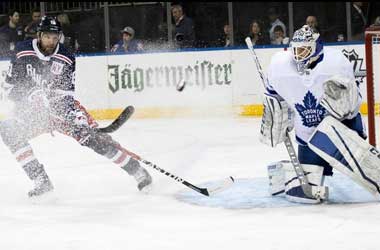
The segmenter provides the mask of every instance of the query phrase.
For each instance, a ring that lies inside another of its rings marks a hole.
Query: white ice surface
[[[273,149],[258,143],[259,118],[208,118],[204,119],[132,119],[112,136],[127,148],[148,160],[196,185],[201,186],[233,176],[237,181],[231,189],[213,198],[202,197],[193,191],[152,169],[148,168],[154,179],[153,191],[147,195],[138,192],[134,180],[106,159],[79,145],[74,140],[56,133],[55,137],[43,135],[31,141],[35,154],[44,165],[55,186],[54,200],[33,202],[26,197],[27,191],[33,186],[2,142],[0,145],[1,163],[0,174],[0,250],[21,250],[25,249],[42,250],[133,250],[146,249],[153,250],[248,249],[252,250],[271,249],[345,249],[380,249],[380,204],[358,187],[338,175],[329,180],[332,184],[335,177],[338,183],[333,184],[332,196],[336,202],[320,205],[293,205],[280,198],[271,198],[266,195],[266,165],[271,162],[288,158],[283,144]]]

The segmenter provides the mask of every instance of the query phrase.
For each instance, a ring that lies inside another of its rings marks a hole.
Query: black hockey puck
[[[185,87],[186,83],[184,79],[180,80],[182,81],[179,81],[176,87],[177,91],[182,92]]]

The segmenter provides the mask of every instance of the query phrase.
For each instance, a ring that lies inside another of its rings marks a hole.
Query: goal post
[[[380,26],[373,26],[366,29],[365,34],[365,47],[366,69],[367,100],[368,122],[368,137],[370,145],[376,146],[376,116],[379,112],[378,107],[377,97],[380,93],[380,82],[379,84],[380,76]]]

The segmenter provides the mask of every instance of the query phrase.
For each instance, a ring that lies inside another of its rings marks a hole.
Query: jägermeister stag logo
[[[168,66],[146,67],[148,68],[136,67],[130,64],[120,65],[108,65],[108,70],[109,88],[112,93],[115,93],[121,90],[128,90],[136,92],[140,92],[147,88],[175,87],[181,79],[185,79],[187,86],[191,86],[200,87],[203,91],[207,86],[216,85],[231,85],[232,63],[224,64],[215,64],[209,61],[196,62],[194,65]]]

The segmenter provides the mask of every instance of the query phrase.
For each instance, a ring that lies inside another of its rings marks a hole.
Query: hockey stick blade
[[[222,191],[226,189],[234,183],[234,178],[230,176],[230,177],[225,179],[222,183],[214,187],[210,188],[201,188],[194,185],[178,176],[175,175],[159,167],[155,164],[140,157],[136,155],[135,154],[136,159],[148,166],[167,176],[180,183],[192,189],[197,192],[202,194],[206,196],[209,196]]]
[[[132,115],[134,112],[134,107],[132,106],[127,106],[122,112],[111,124],[106,127],[100,128],[96,128],[97,131],[105,133],[110,133],[114,132],[120,128]]]
[[[195,186],[192,184],[185,181],[182,183],[185,185],[197,192],[198,192],[206,196],[211,196],[215,195],[215,194],[223,191],[230,187],[234,182],[234,178],[231,176],[222,181],[221,183],[214,187],[208,188],[202,188]]]

